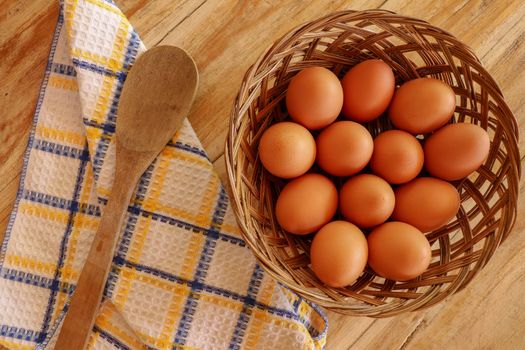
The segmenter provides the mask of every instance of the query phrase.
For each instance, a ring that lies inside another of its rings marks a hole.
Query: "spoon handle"
[[[86,347],[97,313],[111,265],[117,241],[126,211],[135,187],[143,171],[137,171],[133,164],[137,156],[126,156],[126,151],[117,156],[118,160],[113,187],[92,244],[85,264],[75,289],[54,350],[80,350]]]

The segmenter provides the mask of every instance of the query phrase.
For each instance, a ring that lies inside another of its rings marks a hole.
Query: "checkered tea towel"
[[[128,209],[105,292],[105,300],[89,341],[89,349],[317,349],[324,347],[327,321],[322,311],[278,284],[262,270],[241,238],[225,191],[190,124],[186,122],[142,177]],[[52,349],[64,315],[64,308],[79,276],[111,187],[115,161],[114,135],[118,101],[127,73],[136,58],[145,48],[124,15],[114,4],[100,0],[67,0],[60,3],[61,10],[25,156],[20,188],[0,252],[0,344],[9,349]]]

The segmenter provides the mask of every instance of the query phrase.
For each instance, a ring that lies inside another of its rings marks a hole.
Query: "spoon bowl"
[[[148,50],[138,58],[128,75],[120,98],[116,134],[119,145],[126,149],[143,152],[161,150],[171,138],[189,111],[197,90],[198,78],[197,68],[192,58],[183,50],[177,47],[167,46],[159,46]],[[180,119],[174,116],[183,116]]]

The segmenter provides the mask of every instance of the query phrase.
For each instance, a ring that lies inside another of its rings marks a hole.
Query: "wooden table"
[[[148,47],[163,44],[177,45],[186,49],[196,60],[201,76],[201,84],[190,120],[221,177],[226,181],[223,153],[229,114],[238,87],[247,68],[267,46],[297,24],[340,9],[381,8],[424,19],[447,30],[472,47],[500,86],[512,111],[518,119],[522,134],[525,128],[525,3],[521,0],[507,1],[503,0],[485,1],[463,0],[430,1],[373,0],[289,1],[178,0],[174,1],[116,0],[118,5],[129,18]],[[525,214],[523,210],[525,186],[521,181],[520,213],[512,234],[496,253],[489,264],[465,290],[431,309],[387,319],[355,318],[330,313],[329,349],[525,349]],[[58,1],[40,0],[5,0],[0,5],[0,235],[4,232],[17,190],[23,154],[58,12]],[[524,139],[520,141],[520,154],[525,154]]]

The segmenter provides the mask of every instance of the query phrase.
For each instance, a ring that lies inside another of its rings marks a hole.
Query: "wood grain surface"
[[[444,0],[440,1],[422,0],[404,1],[398,0],[266,1],[200,0],[115,0],[149,47],[161,44],[177,45],[185,49],[195,58],[200,74],[201,82],[190,120],[222,179],[226,182],[223,148],[231,106],[244,73],[251,63],[275,40],[296,25],[340,9],[382,8],[423,19],[450,32],[471,47],[500,86],[511,109],[517,118],[522,135],[525,129],[525,3],[521,0],[506,1]],[[520,184],[519,215],[513,232],[497,251],[488,265],[466,289],[430,309],[386,319],[355,318],[329,313],[330,322],[327,349],[525,349],[525,211],[525,188],[523,179]],[[23,154],[58,12],[58,1],[40,0],[0,0],[0,237],[4,232],[17,190]],[[521,155],[525,154],[525,144],[522,137],[519,146]]]

